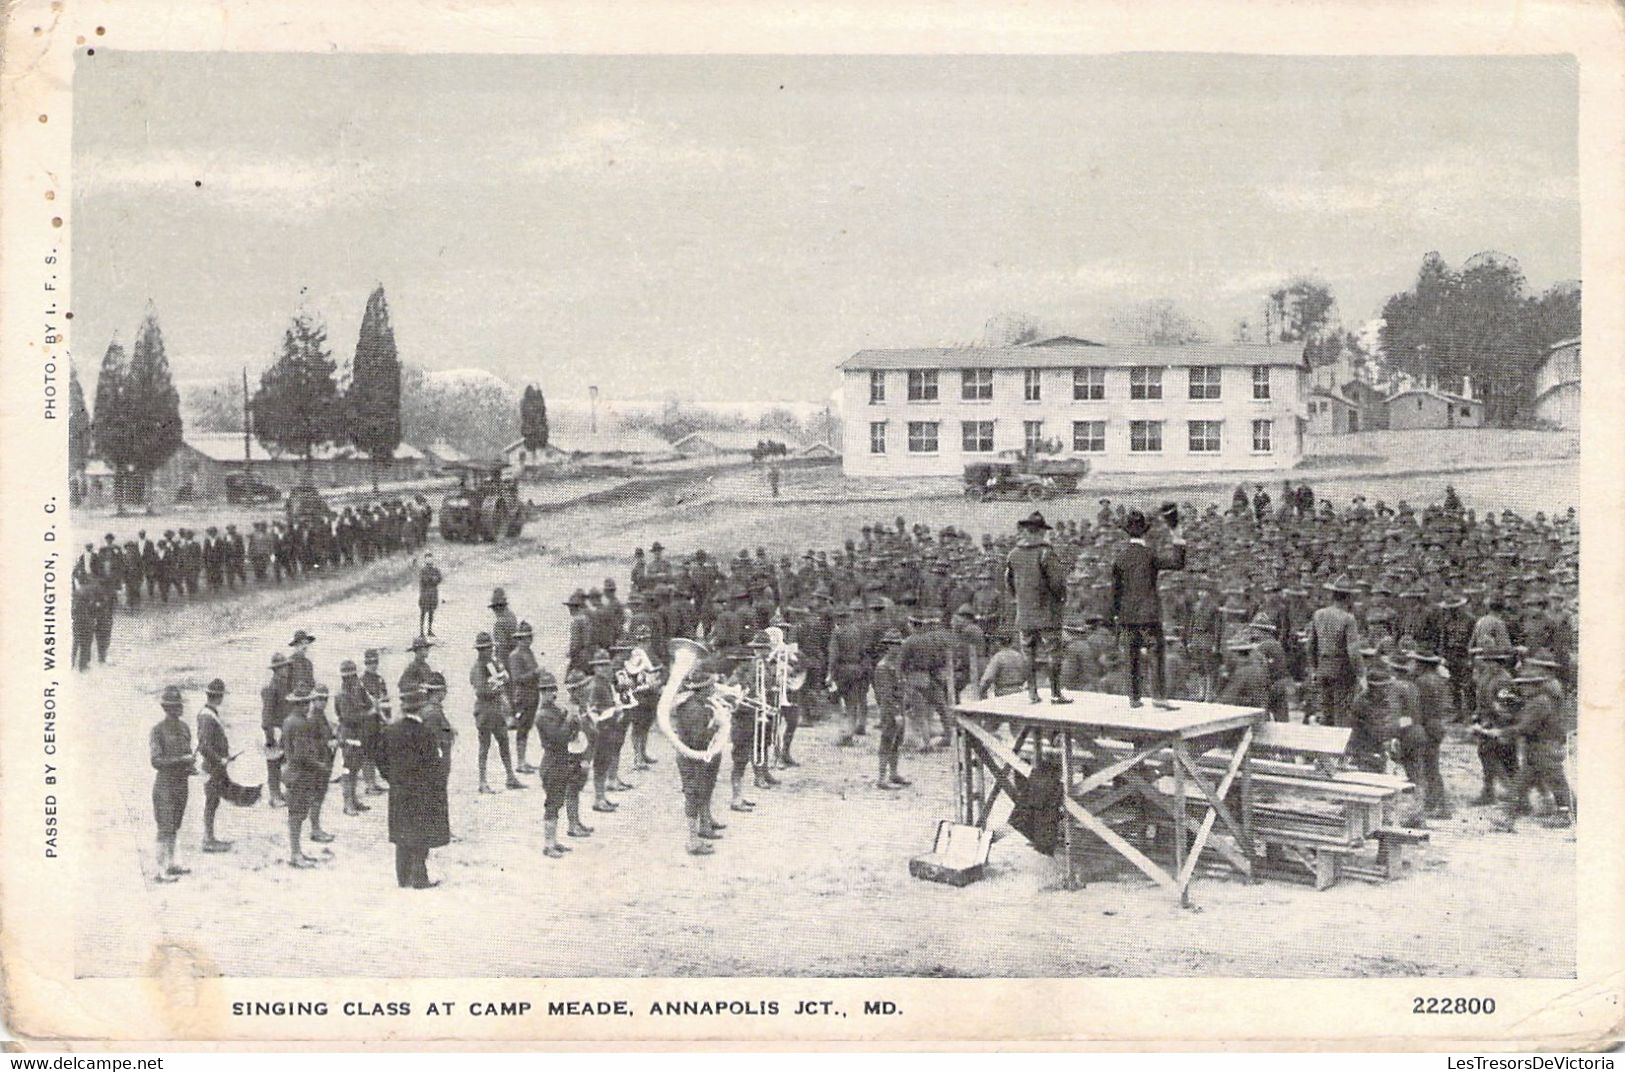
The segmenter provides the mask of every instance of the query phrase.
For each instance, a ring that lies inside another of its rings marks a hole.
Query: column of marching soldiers
[[[420,494],[410,500],[390,499],[361,506],[347,505],[323,518],[253,520],[240,532],[237,523],[206,527],[201,534],[187,526],[166,530],[155,540],[143,529],[121,543],[114,533],[105,534],[101,547],[88,541],[72,566],[72,662],[77,670],[88,670],[93,656],[104,664],[112,642],[116,610],[122,602],[128,614],[140,613],[143,604],[165,604],[233,592],[250,584],[280,583],[321,575],[422,546],[428,535],[433,509]]]
[[[1475,747],[1483,777],[1475,806],[1505,805],[1496,825],[1509,831],[1536,799],[1551,825],[1567,825],[1573,809],[1563,765],[1574,720],[1579,525],[1575,516],[1465,510],[1453,490],[1423,508],[1355,498],[1341,510],[1303,486],[1283,485],[1278,503],[1260,486],[1237,488],[1230,509],[1183,507],[1188,565],[1163,577],[1156,635],[1126,617],[1113,583],[1113,559],[1128,540],[1167,542],[1172,525],[1149,532],[1145,514],[1102,498],[1094,521],[1024,519],[1013,536],[973,538],[953,526],[874,522],[842,546],[774,559],[764,550],[667,556],[661,543],[634,552],[624,604],[613,578],[571,595],[564,683],[538,665],[530,624],[516,619],[501,588],[491,597],[492,627],[475,638],[471,670],[482,794],[493,743],[509,789],[525,789],[532,729],[542,749],[545,855],[560,858],[559,811],[567,812],[569,837],[589,837],[578,802],[590,780],[594,812],[614,812],[623,744],[630,735],[634,770],[655,765],[647,744],[677,638],[701,642],[703,657],[684,670],[667,721],[684,798],[688,852],[707,855],[723,829],[710,804],[725,751],[731,759],[730,809],[747,814],[756,806],[745,791],[776,786],[775,769],[794,768],[798,726],[834,715],[843,749],[878,729],[876,789],[890,796],[911,783],[897,772],[906,737],[921,754],[946,745],[953,703],[1026,691],[1034,704],[1046,679],[1060,703],[1065,689],[1124,695],[1138,708],[1142,682],[1122,639],[1154,649],[1152,695],[1162,702],[1215,701],[1350,729],[1349,762],[1374,771],[1397,763],[1422,799],[1413,823],[1453,814],[1439,759],[1448,739]],[[303,631],[271,659],[271,681],[261,690],[270,804],[288,808],[291,865],[310,866],[299,841],[305,821],[315,842],[331,840],[320,819],[336,751],[342,751],[345,813],[366,811],[363,794],[390,792],[390,831],[401,885],[427,886],[426,851],[450,840],[445,790],[455,732],[444,710],[445,678],[428,662],[441,574],[429,563],[419,578],[420,635],[392,700],[373,651],[340,666],[336,732],[324,716],[330,692],[316,681]],[[172,852],[193,753],[174,686],[152,740],[161,878],[181,874]],[[797,674],[768,757],[752,744],[756,718],[741,703],[766,654],[783,640],[792,643]],[[204,849],[222,852],[213,823],[230,754],[216,710],[225,685],[215,680],[200,718],[197,754],[207,774]],[[1019,600],[1018,558],[1064,577],[1064,613],[1052,645]],[[398,756],[385,737],[411,737]]]

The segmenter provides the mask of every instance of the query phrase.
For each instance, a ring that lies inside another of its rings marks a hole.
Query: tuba
[[[673,711],[680,700],[685,698],[683,687],[685,680],[708,650],[702,643],[678,636],[671,641],[672,654],[669,674],[658,700],[656,710],[656,723],[679,755],[692,761],[706,763],[720,756],[729,738],[729,707],[723,702],[712,703],[712,736],[706,749],[702,751],[690,747],[681,740],[672,724]]]

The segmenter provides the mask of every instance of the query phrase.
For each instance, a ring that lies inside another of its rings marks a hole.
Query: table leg
[[[956,716],[952,731],[951,747],[953,756],[956,821],[961,824],[973,824],[975,820],[972,801],[966,790],[966,782],[963,776],[964,768],[967,761],[964,739],[965,735]]]
[[[1064,807],[1064,801],[1070,799],[1072,783],[1071,735],[1063,730],[1060,736],[1060,758],[1063,807],[1056,819],[1061,823],[1062,849],[1064,857],[1064,888],[1070,890],[1077,888],[1074,854],[1074,823]]]
[[[1175,737],[1172,742],[1172,748],[1175,753],[1174,772],[1174,822],[1173,873],[1177,876],[1183,875],[1184,865],[1187,812],[1185,795],[1186,785],[1186,775],[1184,764],[1178,761],[1184,752],[1184,742]],[[1179,885],[1181,907],[1189,907],[1188,878]]]
[[[1253,838],[1252,787],[1250,774],[1251,756],[1252,730],[1250,726],[1242,735],[1238,745],[1245,753],[1242,759],[1239,774],[1239,786],[1242,834],[1240,849],[1243,855],[1250,861],[1254,859],[1255,845]],[[1250,872],[1245,878],[1249,883],[1257,881],[1256,876]]]

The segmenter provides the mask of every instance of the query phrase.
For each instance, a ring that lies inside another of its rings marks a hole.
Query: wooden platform
[[[1018,721],[1024,724],[1062,728],[1083,728],[1125,737],[1154,736],[1176,736],[1186,740],[1209,736],[1267,720],[1259,709],[1213,703],[1177,701],[1177,710],[1165,711],[1154,708],[1148,698],[1140,709],[1130,708],[1127,696],[1078,690],[1063,690],[1072,703],[1060,706],[1050,703],[1047,695],[1042,703],[1032,704],[1025,694],[1012,694],[957,705],[956,712],[976,718]]]
[[[1172,711],[1157,709],[1148,701],[1136,709],[1121,695],[1067,690],[1071,704],[1033,703],[1022,693],[961,704],[954,708],[955,822],[986,829],[994,801],[1002,794],[1017,800],[1034,769],[1026,754],[1037,756],[1052,748],[1059,765],[1061,791],[1058,812],[1067,886],[1076,885],[1074,845],[1078,838],[1093,839],[1188,904],[1188,890],[1205,849],[1212,848],[1236,871],[1252,879],[1251,776],[1249,753],[1256,727],[1269,719],[1264,710],[1210,703],[1182,702]],[[1167,865],[1147,855],[1144,845],[1118,831],[1125,806],[1172,828]],[[1219,770],[1205,769],[1196,758],[1220,747],[1226,751]],[[1164,775],[1171,779],[1166,789],[1158,787]]]

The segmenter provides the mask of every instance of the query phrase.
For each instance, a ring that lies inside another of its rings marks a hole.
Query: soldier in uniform
[[[891,790],[908,786],[911,782],[899,774],[898,765],[904,730],[904,717],[906,706],[906,688],[900,664],[900,655],[904,640],[902,633],[893,630],[883,636],[884,653],[873,669],[873,679],[881,734],[879,742],[877,788]]]
[[[440,602],[439,589],[444,577],[434,562],[432,551],[424,551],[423,562],[418,572],[418,581],[419,589],[418,602],[420,618],[419,627],[419,635],[431,637],[435,635],[433,630],[434,616]]]
[[[586,612],[586,595],[581,589],[577,589],[564,604],[570,612],[566,659],[568,669],[576,669],[586,673],[590,672],[589,662],[594,650],[592,643],[592,624]]]
[[[529,788],[515,777],[508,737],[508,725],[510,710],[505,683],[501,679],[507,675],[494,650],[494,640],[490,633],[480,632],[475,641],[476,658],[470,672],[470,681],[475,693],[474,717],[479,741],[478,766],[480,794],[489,794],[496,791],[488,785],[487,774],[488,755],[493,739],[497,743],[506,778],[506,788],[511,789]]]
[[[867,713],[867,696],[870,683],[871,664],[863,626],[853,617],[853,607],[838,605],[835,610],[836,624],[830,638],[827,672],[827,686],[835,690],[846,719],[845,731],[838,741],[839,746],[851,746],[855,737],[866,734]]]
[[[98,664],[105,664],[111,642],[117,599],[118,581],[111,574],[91,579],[89,583],[95,593],[92,603],[94,610],[94,623],[97,660]]]
[[[1522,743],[1523,757],[1500,828],[1511,832],[1518,817],[1529,813],[1530,789],[1539,788],[1551,793],[1554,810],[1547,824],[1555,828],[1572,826],[1572,799],[1564,771],[1566,736],[1562,688],[1554,676],[1560,665],[1552,654],[1543,650],[1527,656],[1520,667],[1521,674],[1499,692],[1513,717],[1497,733]]]
[[[228,766],[230,761],[229,742],[218,710],[227,689],[223,681],[216,677],[207,686],[205,703],[197,717],[197,751],[205,777],[204,835],[201,847],[205,853],[220,853],[230,851],[233,843],[216,838],[215,819],[222,797],[223,787],[228,779]]]
[[[1347,749],[1351,762],[1357,769],[1379,773],[1384,772],[1389,743],[1395,736],[1393,712],[1394,700],[1390,693],[1395,680],[1386,670],[1379,669],[1365,673],[1367,687],[1356,695],[1351,706],[1352,730]]]
[[[284,722],[291,712],[288,697],[297,691],[291,687],[287,657],[281,652],[275,652],[270,663],[271,677],[269,683],[261,689],[262,713],[261,721],[266,755],[268,805],[273,808],[285,806],[286,802],[281,782],[285,754],[280,738]]]
[[[248,537],[246,552],[256,583],[263,583],[267,575],[274,547],[274,542],[268,530],[267,523],[263,520],[255,520],[253,524],[253,530]]]
[[[429,878],[426,867],[429,850],[450,843],[449,808],[442,757],[433,731],[414,707],[421,691],[414,685],[410,694],[414,705],[407,705],[407,693],[402,692],[403,714],[384,728],[379,771],[390,784],[388,811],[389,838],[396,851],[395,867],[398,886],[402,888],[426,889],[439,884]]]
[[[1149,649],[1152,660],[1151,684],[1153,706],[1167,711],[1175,707],[1168,700],[1164,672],[1165,640],[1157,582],[1160,572],[1185,569],[1187,543],[1177,527],[1177,512],[1166,507],[1162,515],[1172,534],[1172,547],[1167,551],[1151,549],[1147,543],[1150,522],[1140,510],[1130,511],[1124,524],[1130,543],[1119,552],[1112,566],[1111,620],[1122,631],[1127,642],[1130,679],[1130,707],[1141,707],[1143,674],[1141,664],[1143,650]]]
[[[183,702],[180,689],[171,684],[164,689],[160,701],[165,717],[152,727],[149,736],[150,761],[155,773],[152,796],[157,835],[156,882],[171,882],[190,871],[176,862],[176,843],[188,798],[190,776],[195,773],[190,729],[182,718]]]
[[[322,684],[308,690],[295,685],[287,701],[295,707],[282,726],[282,740],[285,756],[290,854],[289,865],[298,868],[309,867],[317,861],[302,852],[301,833],[306,818],[310,820],[310,840],[315,843],[333,842],[333,836],[322,829],[320,818],[334,759],[331,727],[324,712],[329,692]]]
[[[655,722],[661,671],[656,670],[652,679],[652,685],[639,690],[635,696],[637,705],[631,713],[630,734],[634,756],[634,770],[647,770],[658,761],[648,753],[648,736]],[[632,643],[642,649],[658,667],[658,655],[653,649],[650,623],[646,620],[637,620],[632,623],[629,630]]]
[[[1017,546],[1008,553],[1005,570],[1005,587],[1015,604],[1015,628],[1019,632],[1029,668],[1027,691],[1031,703],[1041,703],[1038,685],[1038,663],[1041,655],[1050,671],[1052,703],[1063,704],[1071,701],[1061,693],[1059,678],[1059,636],[1065,597],[1065,573],[1056,559],[1046,537],[1051,527],[1039,511],[1018,522],[1019,536]]]
[[[535,773],[538,769],[527,762],[527,751],[530,734],[535,722],[540,696],[538,685],[541,673],[539,665],[531,648],[533,629],[528,621],[520,622],[513,636],[513,648],[507,660],[510,693],[513,705],[517,752],[515,770],[519,774]]]
[[[1218,690],[1218,673],[1226,640],[1226,625],[1224,616],[1214,592],[1214,581],[1204,573],[1195,579],[1199,595],[1191,607],[1184,628],[1185,648],[1194,670],[1201,680],[1200,694],[1197,698],[1203,701],[1211,700]]]
[[[147,598],[151,599],[157,596],[160,577],[160,553],[156,544],[147,535],[144,529],[137,533],[140,544],[140,573],[145,582]]]
[[[743,707],[736,709],[730,723],[730,779],[731,797],[730,810],[744,813],[754,809],[756,803],[745,798],[743,790],[745,773],[753,768],[753,758],[755,727],[755,713]],[[748,696],[753,685],[754,671],[754,654],[749,648],[739,648],[727,653],[726,657],[731,661],[730,683],[744,688]],[[766,787],[758,771],[753,783],[758,787]]]
[[[688,690],[676,704],[671,717],[673,736],[688,752],[703,754],[709,750],[714,735],[720,731],[720,717],[710,702],[717,671],[716,660],[707,660],[692,670],[686,682]],[[709,824],[710,802],[720,764],[720,755],[706,759],[678,750],[676,762],[684,798],[684,811],[688,826],[687,851],[693,855],[708,855],[715,852],[710,842],[720,837]]]
[[[572,837],[588,837],[593,830],[581,823],[579,811],[580,791],[586,781],[582,761],[586,746],[585,734],[576,718],[557,704],[559,686],[556,678],[548,671],[541,671],[536,682],[539,699],[536,722],[543,750],[541,781],[545,793],[544,810],[544,854],[554,859],[561,856],[571,848],[559,842],[557,832],[559,811],[565,809],[568,820],[568,834]],[[573,745],[583,750],[576,752],[570,751]]]
[[[1315,682],[1320,708],[1318,713],[1321,723],[1341,727],[1354,726],[1354,703],[1367,689],[1367,680],[1358,628],[1350,607],[1357,590],[1345,574],[1322,586],[1332,594],[1332,603],[1317,609],[1311,617],[1307,649],[1308,660]]]
[[[138,611],[140,606],[143,571],[138,544],[133,540],[125,542],[119,561],[120,565],[119,579],[124,586],[127,606],[132,614]]]
[[[334,703],[344,761],[343,788],[343,811],[348,817],[370,810],[358,797],[358,777],[364,763],[368,738],[374,735],[368,724],[374,716],[373,700],[363,684],[356,664],[351,660],[343,660],[340,666],[341,684]]]
[[[363,740],[363,756],[362,777],[366,795],[380,795],[386,791],[377,781],[377,761],[382,746],[381,733],[392,712],[387,682],[379,672],[380,652],[375,647],[365,650],[360,682],[373,705],[365,722],[365,734]]]
[[[1000,636],[1000,645],[984,666],[980,683],[983,695],[1004,696],[1020,691],[1030,681],[1031,671],[1029,663],[1010,635]]]
[[[428,652],[435,645],[425,637],[419,634],[408,647],[412,658],[398,680],[397,689],[398,694],[404,695],[410,687],[422,688],[434,672],[428,661]]]
[[[201,551],[207,586],[211,593],[218,592],[224,581],[226,566],[226,548],[216,526],[207,526]]]
[[[1450,684],[1438,673],[1443,657],[1409,652],[1395,658],[1391,664],[1404,674],[1410,687],[1414,689],[1417,733],[1401,728],[1401,762],[1405,765],[1408,778],[1421,788],[1425,816],[1433,818],[1451,818],[1453,811],[1442,777],[1440,751],[1452,713]],[[1419,765],[1420,771],[1413,770],[1413,761]]]
[[[436,743],[440,760],[442,783],[449,783],[453,750],[457,734],[444,711],[444,701],[447,689],[444,675],[437,671],[430,671],[421,685],[412,686],[416,691],[418,713],[425,726],[429,728]]]
[[[1495,785],[1498,781],[1508,789],[1515,784],[1518,765],[1516,741],[1500,732],[1509,720],[1506,705],[1499,700],[1500,691],[1513,680],[1509,667],[1516,655],[1511,649],[1499,651],[1487,651],[1477,654],[1480,670],[1474,684],[1475,697],[1471,731],[1474,736],[1481,765],[1483,785],[1475,804],[1488,805],[1495,803]]]
[[[70,609],[71,623],[72,664],[77,671],[89,670],[95,639],[98,605],[100,598],[99,582],[87,571],[82,577],[75,573]]]
[[[493,622],[490,634],[493,642],[493,652],[500,665],[505,667],[507,659],[513,648],[513,638],[518,626],[518,620],[510,608],[503,588],[499,587],[493,590],[489,606],[493,613]]]
[[[585,688],[585,697],[596,726],[594,741],[592,776],[595,797],[593,809],[600,812],[616,811],[617,805],[607,797],[607,792],[633,788],[620,779],[617,767],[625,733],[623,712],[615,711],[617,699],[613,684],[614,661],[606,650],[599,649],[590,658],[591,680]]]
[[[288,658],[290,691],[310,692],[315,686],[314,669],[308,654],[310,648],[316,638],[304,630],[299,628],[288,645],[295,650]]]

